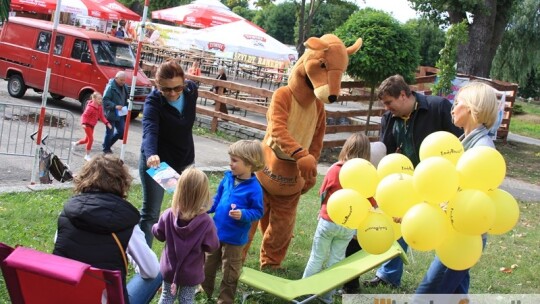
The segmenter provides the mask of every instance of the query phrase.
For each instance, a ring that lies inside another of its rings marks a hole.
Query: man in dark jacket
[[[385,145],[388,153],[402,153],[410,159],[415,167],[420,163],[419,154],[420,145],[426,136],[437,131],[447,131],[459,136],[464,132],[452,123],[451,111],[452,105],[447,99],[437,96],[427,96],[410,90],[408,85],[400,75],[394,75],[383,81],[379,87],[378,96],[387,111],[383,115],[381,120],[380,139]],[[376,286],[380,284],[389,284],[395,287],[400,286],[403,269],[403,263],[401,258],[394,258],[381,266],[372,280],[365,281],[364,284],[370,286]],[[406,252],[408,246],[401,237],[398,241]]]
[[[114,78],[109,80],[103,95],[103,106],[105,115],[107,119],[114,127],[110,129],[107,127],[103,143],[103,153],[112,153],[111,147],[113,146],[116,141],[123,138],[125,122],[125,106],[127,106],[127,99],[129,95],[126,83],[126,75],[124,71],[119,71]]]

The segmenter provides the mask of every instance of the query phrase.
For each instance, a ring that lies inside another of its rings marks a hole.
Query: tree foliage
[[[540,61],[540,23],[540,0],[524,0],[515,5],[515,10],[504,34],[503,39],[494,59],[490,77],[524,84],[530,76],[528,75],[532,69],[536,67]]]
[[[391,16],[383,11],[367,8],[359,11],[352,15],[343,25],[336,29],[335,34],[342,39],[345,45],[352,45],[360,36],[363,40],[363,45],[359,52],[351,56],[347,73],[353,77],[364,80],[371,87],[375,87],[383,80],[388,77],[395,74],[400,74],[409,82],[414,80],[414,73],[419,63],[418,46],[416,39],[408,29]]]
[[[445,42],[445,34],[438,24],[425,18],[418,19],[411,19],[404,24],[417,39],[419,44],[420,64],[422,66],[429,66],[434,67],[440,56],[439,53],[444,46]]]
[[[334,32],[347,46],[352,45],[359,37],[363,39],[363,45],[360,51],[350,57],[347,72],[350,76],[364,80],[367,85],[371,90],[371,95],[369,107],[370,113],[375,97],[375,87],[386,78],[395,74],[401,74],[410,84],[414,79],[414,73],[419,63],[418,46],[416,39],[409,30],[390,15],[382,11],[367,8],[359,11],[354,14],[341,26]],[[368,115],[366,125],[370,120],[370,115]]]
[[[9,15],[10,7],[10,0],[0,0],[0,23],[1,23],[7,20]]]
[[[456,76],[456,66],[458,47],[467,41],[467,22],[463,21],[462,23],[454,24],[450,27],[446,34],[446,40],[444,48],[440,51],[440,57],[435,66],[439,69],[438,77],[438,81],[432,88],[433,94],[439,94],[446,95],[451,92],[452,82]]]
[[[519,89],[519,95],[524,98],[533,98],[537,99],[540,95],[540,75],[536,73],[538,69],[533,67],[527,74],[524,83],[523,87]]]
[[[253,22],[266,30],[266,33],[283,43],[294,45],[295,41],[294,31],[296,24],[296,6],[294,2],[290,1],[286,1],[277,5],[269,5],[262,9],[257,11],[257,13],[253,20]]]
[[[359,9],[357,5],[353,3],[345,2],[341,2],[337,3],[328,3],[320,7],[318,11],[314,16],[311,28],[309,33],[306,34],[309,36],[314,36],[319,37],[325,34],[334,32],[337,28],[341,25],[355,12]]]
[[[513,6],[519,0],[408,0],[413,4],[413,8],[428,17],[439,22],[448,24],[456,24],[465,19],[469,20],[469,38],[467,43],[458,48],[457,70],[462,73],[484,77],[489,77],[493,59],[498,47],[501,42],[504,31],[511,15]]]

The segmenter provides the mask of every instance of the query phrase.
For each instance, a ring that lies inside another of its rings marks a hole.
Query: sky
[[[410,3],[406,0],[365,0],[365,5],[363,0],[357,0],[356,2],[361,9],[366,7],[370,7],[388,12],[395,18],[404,24],[408,20],[416,17],[416,12],[410,7]]]

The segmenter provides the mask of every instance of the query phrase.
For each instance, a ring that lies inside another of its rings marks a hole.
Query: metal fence
[[[0,155],[4,155],[25,156],[34,157],[36,152],[36,142],[30,136],[38,131],[40,112],[41,107],[4,103],[0,103]],[[54,153],[61,159],[69,163],[70,161],[74,127],[76,125],[74,115],[69,111],[61,109],[46,108],[42,136],[42,143],[46,150]]]

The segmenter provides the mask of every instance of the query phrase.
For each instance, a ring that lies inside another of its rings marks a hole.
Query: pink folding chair
[[[124,303],[123,288],[120,271],[113,271],[94,268],[87,264],[81,262],[23,247],[12,248],[0,242],[0,264],[10,298],[13,304],[24,303],[29,304],[40,303]]]

